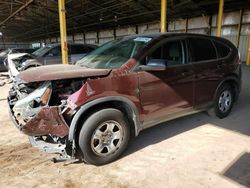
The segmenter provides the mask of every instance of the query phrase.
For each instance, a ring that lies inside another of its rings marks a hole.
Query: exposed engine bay
[[[74,114],[74,111],[70,110],[67,105],[67,101],[68,97],[80,89],[85,82],[81,79],[69,80],[62,80],[27,83],[14,83],[12,88],[9,93],[9,104],[11,113],[17,126],[21,131],[30,136],[30,141],[32,145],[44,151],[51,153],[59,153],[64,157],[69,158],[70,149],[66,152],[67,138],[70,123]]]

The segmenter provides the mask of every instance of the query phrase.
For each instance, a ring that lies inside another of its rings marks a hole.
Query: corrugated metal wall
[[[1,40],[0,45],[0,49],[16,48],[29,48],[31,47],[30,43],[23,43],[9,42],[4,41],[3,43]]]
[[[96,44],[100,45],[113,39],[135,34],[137,33],[141,34],[146,33],[155,33],[160,31],[160,25],[159,20],[155,22],[146,24],[142,24],[137,26],[130,26],[113,29],[107,30],[102,30],[98,32],[92,31],[94,32],[80,33],[76,34],[72,36],[67,37],[70,41],[83,43]],[[209,24],[210,16],[203,16],[187,19],[181,19],[173,21],[168,23],[168,32],[186,32],[191,33],[210,34]],[[236,45],[237,42],[238,26],[240,22],[240,11],[234,11],[236,12],[224,13],[223,20],[222,37],[223,37],[231,41]],[[246,62],[247,52],[247,48],[250,32],[250,10],[244,10],[242,21],[242,25],[239,44],[239,52],[240,50],[242,60]],[[211,35],[216,35],[217,15],[213,15],[211,18]],[[46,42],[53,42],[60,41],[60,38],[52,38],[54,39],[46,40]],[[187,23],[187,28],[185,27]]]
[[[243,61],[245,62],[247,58],[248,41],[250,38],[250,37],[246,35],[242,35],[240,38],[239,49],[242,61]]]

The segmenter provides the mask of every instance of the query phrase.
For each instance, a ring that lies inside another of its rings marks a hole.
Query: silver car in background
[[[9,73],[9,76],[13,79],[22,71],[34,67],[45,65],[60,64],[62,63],[61,56],[61,45],[59,44],[50,44],[37,50],[31,54],[25,53],[21,53],[8,55],[7,61]],[[75,64],[77,60],[81,59],[83,57],[90,52],[97,48],[97,46],[88,44],[68,44],[68,48],[69,52],[68,59],[69,64]]]
[[[35,51],[37,49],[27,48],[11,48],[4,50],[0,52],[0,71],[6,71],[8,70],[7,65],[7,57],[9,54],[20,53],[31,53]]]

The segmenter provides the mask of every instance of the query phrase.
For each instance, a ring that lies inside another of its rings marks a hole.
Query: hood
[[[104,69],[91,69],[78,66],[74,65],[49,65],[47,66],[41,66],[36,68],[32,68],[22,72],[17,76],[17,79],[26,82],[26,83],[31,82],[47,81],[52,80],[70,79],[73,78],[83,78],[97,76],[107,76],[111,71],[112,70]]]
[[[8,59],[15,59],[29,54],[27,53],[13,53],[15,54],[10,54],[8,55]]]

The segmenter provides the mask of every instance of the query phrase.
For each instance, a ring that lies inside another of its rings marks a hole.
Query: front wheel
[[[130,132],[128,124],[126,119],[123,113],[116,109],[111,108],[107,109],[104,109],[94,113],[85,121],[80,131],[79,136],[79,146],[81,150],[84,160],[88,163],[96,165],[103,165],[111,162],[117,159],[125,149],[128,143],[130,136]]]
[[[216,98],[216,102],[214,111],[216,116],[222,119],[229,115],[229,113],[230,113],[234,103],[234,95],[232,87],[228,84],[223,84],[219,89]]]

